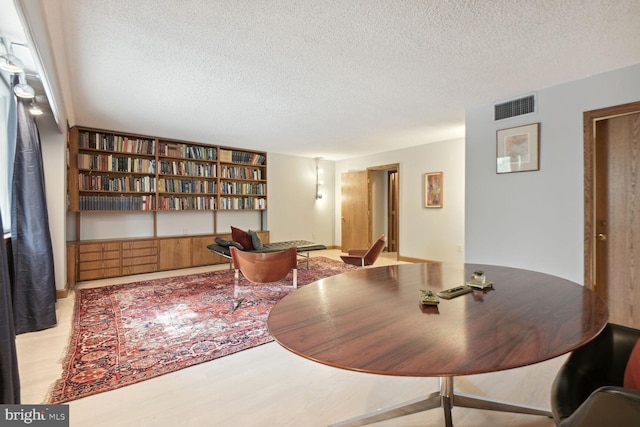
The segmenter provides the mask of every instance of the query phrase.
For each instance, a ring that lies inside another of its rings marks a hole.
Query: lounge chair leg
[[[293,271],[293,288],[296,288],[297,290],[297,269],[294,268],[292,271]]]

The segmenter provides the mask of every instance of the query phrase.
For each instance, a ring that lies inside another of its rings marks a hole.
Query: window
[[[9,89],[4,80],[0,78],[0,164],[0,212],[2,216],[3,228],[4,226],[3,234],[8,234],[11,228],[10,207],[10,197],[9,184],[10,180],[9,173],[9,157],[8,134],[8,121],[10,94]]]

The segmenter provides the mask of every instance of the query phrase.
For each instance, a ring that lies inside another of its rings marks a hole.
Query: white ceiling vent
[[[494,107],[494,121],[497,121],[527,114],[535,113],[536,109],[535,95],[531,95],[497,104]]]

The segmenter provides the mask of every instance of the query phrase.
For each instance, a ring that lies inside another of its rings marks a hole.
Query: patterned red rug
[[[269,311],[280,299],[293,290],[291,273],[283,282],[267,285],[253,285],[241,276],[236,292],[236,297],[246,297],[236,311],[230,313],[234,300],[233,270],[213,272],[88,289],[77,289],[70,345],[64,361],[62,377],[54,384],[49,399],[50,404],[62,403],[125,386],[273,341],[266,324]],[[323,257],[310,258],[308,270],[304,261],[300,261],[298,280],[299,287],[317,280],[351,270],[355,267]]]

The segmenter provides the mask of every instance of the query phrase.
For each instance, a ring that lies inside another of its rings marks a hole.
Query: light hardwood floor
[[[324,426],[387,406],[429,394],[438,388],[438,379],[383,376],[341,370],[310,361],[289,352],[274,342],[133,385],[70,402],[70,425],[74,427],[155,426],[278,427],[282,426],[301,427]],[[61,363],[69,337],[74,298],[73,294],[57,302],[58,326],[44,331],[19,335],[17,341],[23,403],[43,403],[51,386],[61,374]],[[538,364],[502,372],[456,378],[456,389],[468,393],[529,405],[548,408],[551,383],[565,356]],[[453,408],[453,421],[458,426],[492,426],[553,427],[553,421],[545,417],[502,413],[461,408]],[[443,410],[437,409],[375,424],[381,427],[443,426]],[[229,266],[218,266],[80,283],[78,288],[99,286],[225,268]],[[339,259],[340,250],[327,250],[312,255]],[[375,266],[395,263],[392,254],[383,254]]]

